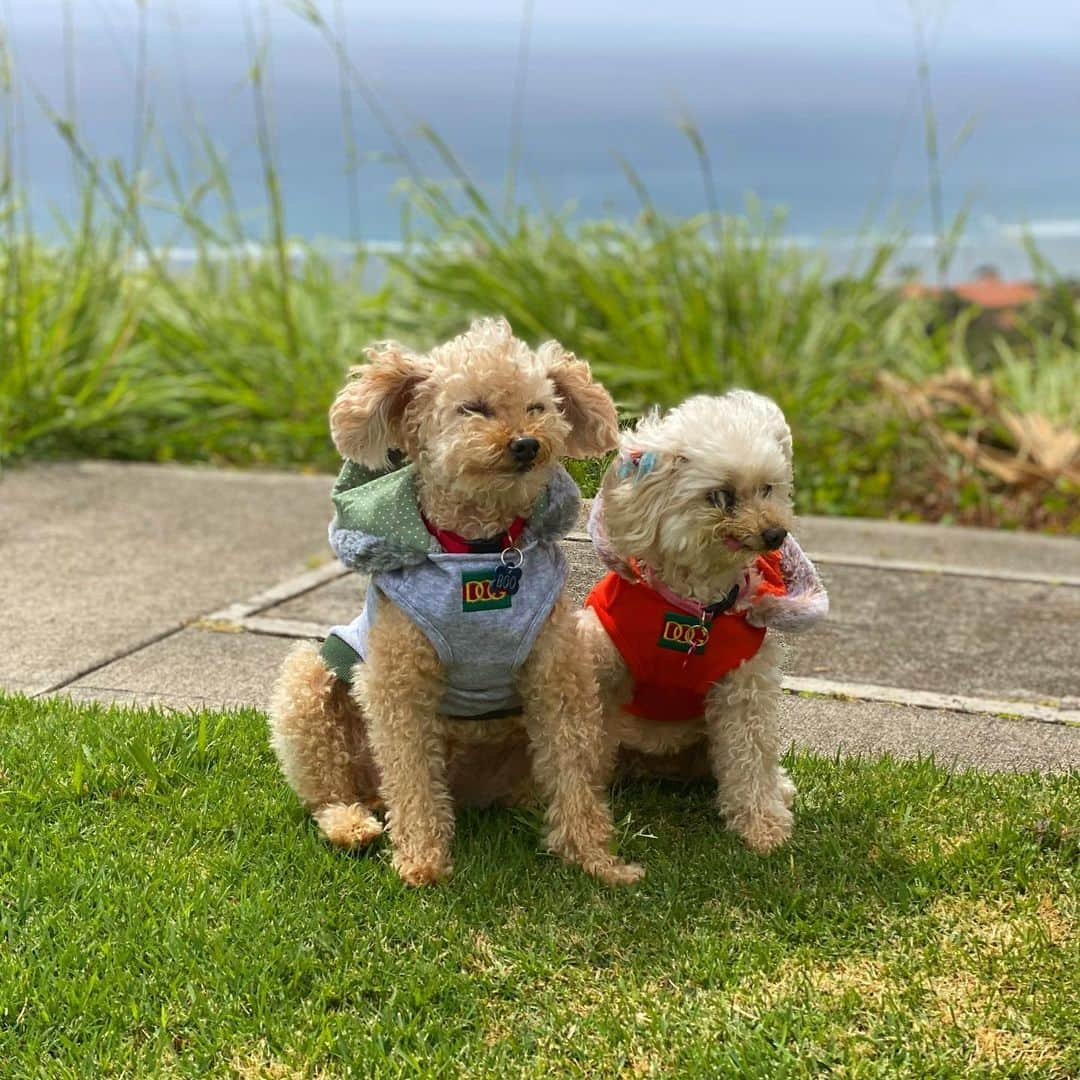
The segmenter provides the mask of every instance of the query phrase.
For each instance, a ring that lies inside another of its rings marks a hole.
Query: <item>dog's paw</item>
[[[323,837],[332,844],[352,851],[367,846],[383,832],[383,824],[362,804],[334,803],[321,807],[312,814]]]
[[[797,793],[797,789],[786,770],[782,768],[778,768],[778,773],[777,790],[779,795],[783,802],[784,806],[790,809]]]
[[[735,813],[728,818],[728,827],[740,836],[748,848],[760,854],[765,854],[780,846],[789,839],[793,826],[793,815],[787,806],[777,803],[773,803],[763,807],[757,807]]]
[[[645,868],[639,865],[625,862],[606,852],[600,855],[585,856],[577,852],[566,852],[551,848],[554,853],[559,855],[567,862],[578,866],[588,874],[609,885],[631,885],[641,880],[645,874]]]
[[[453,872],[453,865],[448,859],[430,858],[413,858],[395,853],[393,860],[394,867],[405,884],[414,887],[434,884],[450,878]]]
[[[631,885],[641,881],[645,874],[645,869],[640,865],[616,860],[595,868],[585,867],[591,873],[606,884],[611,885]]]

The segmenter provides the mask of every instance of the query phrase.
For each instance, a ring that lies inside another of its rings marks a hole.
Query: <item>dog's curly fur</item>
[[[632,471],[612,466],[602,487],[605,557],[614,567],[636,558],[673,592],[707,605],[724,597],[760,552],[777,544],[762,537],[766,530],[788,530],[792,522],[792,446],[790,430],[779,407],[769,399],[746,391],[733,391],[720,397],[695,396],[664,416],[652,414],[622,436],[619,461],[647,454],[648,468]],[[587,608],[579,614],[580,629],[595,660],[609,731],[609,762],[617,760],[623,774],[695,779],[712,773],[718,784],[717,804],[727,823],[754,851],[767,852],[790,836],[795,787],[778,761],[777,709],[781,686],[782,647],[768,634],[757,654],[716,683],[707,697],[703,716],[684,722],[651,722],[621,709],[633,694],[629,670],[594,612]]]
[[[603,720],[594,673],[581,649],[572,606],[565,596],[558,600],[520,673],[522,716],[492,720],[453,720],[437,714],[444,678],[436,653],[420,629],[392,602],[379,603],[365,662],[354,667],[352,692],[328,671],[314,646],[300,646],[286,660],[273,695],[270,737],[285,775],[330,842],[349,849],[366,845],[383,830],[375,812],[384,804],[396,869],[409,885],[433,882],[449,875],[455,800],[479,805],[529,796],[529,769],[547,802],[547,843],[552,850],[608,882],[631,883],[643,872],[609,854],[613,828],[603,786]],[[529,511],[547,485],[560,456],[597,455],[614,447],[618,420],[609,394],[591,378],[588,366],[551,341],[531,351],[501,318],[476,321],[468,332],[422,356],[392,342],[376,345],[334,402],[329,415],[334,443],[345,457],[370,468],[385,465],[390,449],[403,450],[416,465],[418,498],[425,517],[440,528],[469,537],[492,537]],[[537,439],[540,447],[531,468],[522,469],[507,448],[519,436]]]

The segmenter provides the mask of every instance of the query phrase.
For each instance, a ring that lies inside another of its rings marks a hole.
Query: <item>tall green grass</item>
[[[332,464],[324,420],[327,406],[348,362],[358,358],[363,344],[388,332],[384,294],[359,291],[352,271],[343,275],[325,260],[311,257],[289,273],[292,306],[287,320],[279,307],[280,279],[276,269],[262,260],[228,261],[171,278],[167,289],[153,270],[130,270],[111,245],[89,238],[76,249],[51,250],[29,242],[20,247],[21,266],[11,272],[19,284],[7,294],[0,377],[0,458],[91,456],[327,468]]]
[[[707,214],[684,220],[663,215],[629,164],[623,170],[641,205],[636,220],[577,222],[568,213],[526,210],[504,194],[494,205],[434,130],[420,133],[442,158],[445,182],[423,178],[404,138],[381,107],[341,41],[342,10],[332,26],[316,4],[291,5],[325,35],[329,58],[339,66],[346,143],[356,97],[385,124],[410,180],[401,193],[406,247],[374,269],[360,250],[349,260],[290,238],[275,143],[266,33],[255,21],[247,26],[253,127],[262,158],[267,220],[254,230],[238,205],[226,162],[205,134],[195,132],[198,166],[186,181],[154,124],[143,65],[137,69],[134,147],[130,163],[97,160],[81,137],[72,97],[65,116],[38,102],[66,145],[84,190],[82,210],[60,244],[44,245],[21,193],[18,134],[25,93],[9,50],[0,48],[5,127],[0,182],[0,461],[80,455],[329,469],[336,465],[324,418],[332,395],[367,341],[394,335],[422,348],[457,332],[476,314],[503,313],[527,340],[555,337],[591,361],[627,415],[739,384],[772,395],[788,413],[796,438],[800,508],[805,511],[930,517],[1080,530],[1073,489],[1064,479],[1018,498],[993,477],[949,458],[877,383],[883,369],[917,381],[955,366],[990,375],[1007,403],[1074,427],[1080,354],[1076,298],[1032,252],[1037,272],[1049,283],[1043,300],[1011,329],[943,300],[906,298],[893,287],[895,244],[879,244],[859,269],[839,278],[828,275],[822,257],[786,242],[782,219],[751,205],[741,218],[719,214],[707,146],[691,123],[681,124],[700,169]],[[176,242],[194,246],[194,263],[179,267],[150,238],[164,211]],[[587,489],[599,473],[595,466],[576,469]],[[159,181],[151,204],[144,175],[149,170]],[[343,159],[355,171],[356,146],[349,144]]]
[[[432,226],[409,254],[395,260],[395,269],[409,285],[408,303],[425,314],[424,333],[436,339],[454,331],[465,313],[499,310],[530,339],[554,337],[587,358],[629,416],[655,405],[670,406],[690,395],[743,385],[772,395],[790,416],[799,448],[804,505],[825,511],[843,511],[857,494],[861,512],[885,512],[874,491],[881,462],[867,446],[891,425],[869,402],[885,329],[905,304],[881,280],[892,249],[884,245],[861,274],[840,281],[827,279],[823,261],[784,242],[780,218],[706,216],[668,220],[646,202],[636,223],[596,222],[579,225],[555,214],[540,219],[520,212],[512,225],[505,225],[464,177],[460,184],[470,195],[470,209],[462,212],[444,191],[427,186],[410,196]]]

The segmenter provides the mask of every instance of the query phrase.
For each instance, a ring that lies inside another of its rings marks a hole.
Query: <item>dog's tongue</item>
[[[732,551],[737,551],[742,549],[744,545],[741,541],[731,537],[726,537],[723,542],[727,548]]]

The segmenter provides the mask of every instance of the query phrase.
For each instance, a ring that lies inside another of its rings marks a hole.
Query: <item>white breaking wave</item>
[[[1030,237],[1057,274],[1080,276],[1080,219],[1044,219],[1025,224],[999,222],[986,217],[949,246],[950,256],[945,278],[949,282],[969,281],[990,265],[1006,280],[1028,280],[1039,272],[1033,265],[1022,240]],[[771,242],[784,249],[796,249],[821,256],[829,277],[860,272],[881,243],[893,244],[895,250],[883,276],[884,280],[901,280],[911,275],[940,277],[936,261],[939,239],[926,232],[906,234],[869,230],[860,234],[802,233],[776,237]],[[323,255],[344,271],[359,254],[364,256],[364,281],[374,287],[383,279],[392,256],[408,254],[411,244],[397,240],[340,241],[324,240],[309,244],[290,242],[285,254],[291,267],[300,267],[311,253]],[[200,256],[199,248],[185,245],[156,246],[149,258],[145,252],[131,252],[128,265],[145,270],[151,261],[182,273],[195,266]],[[272,245],[249,242],[237,245],[208,245],[201,254],[212,262],[223,263],[239,257],[257,261],[275,257]],[[444,240],[438,245],[448,252],[469,250],[460,240]],[[761,238],[747,237],[748,244],[766,242]]]
[[[1004,237],[1015,240],[1020,240],[1028,236],[1038,239],[1071,239],[1080,238],[1080,219],[1048,219],[1033,221],[1025,224],[1013,223],[1005,223],[1000,226],[1000,234]]]
[[[241,257],[260,259],[271,257],[275,249],[270,245],[251,241],[235,245],[208,245],[203,249],[189,246],[173,245],[153,248],[151,257],[144,250],[131,253],[130,262],[134,268],[145,269],[153,260],[179,267],[194,265],[202,256],[213,262],[225,262]],[[356,244],[342,242],[310,244],[291,242],[286,245],[286,255],[291,262],[303,262],[311,251],[334,258],[350,259],[359,251],[375,256],[399,254],[407,249],[402,241],[364,241]]]

